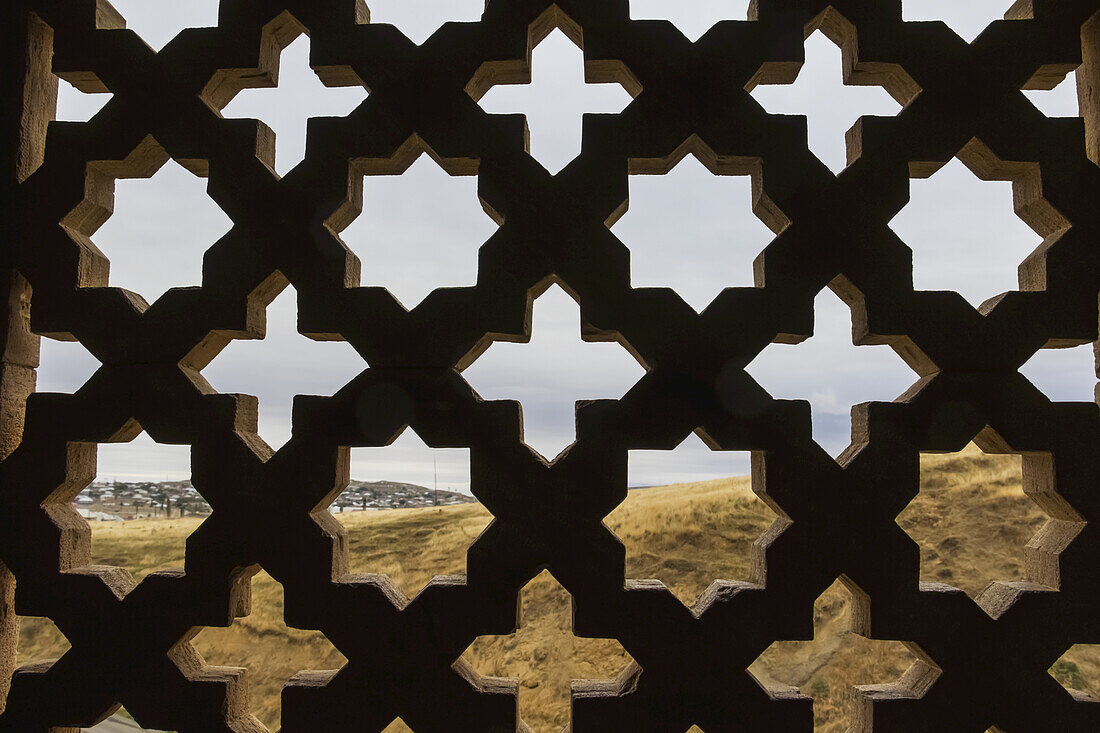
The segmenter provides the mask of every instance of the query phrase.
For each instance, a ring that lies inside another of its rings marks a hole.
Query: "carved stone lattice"
[[[1046,671],[1073,644],[1100,644],[1099,533],[1079,520],[1100,517],[1100,414],[1095,403],[1052,403],[1016,371],[1041,348],[1096,342],[1100,280],[1100,6],[1097,0],[1022,0],[969,46],[941,23],[903,22],[899,0],[753,0],[748,22],[721,22],[693,45],[667,21],[630,21],[627,0],[489,0],[481,23],[449,23],[418,47],[392,26],[369,24],[364,0],[222,0],[218,27],[186,30],[158,54],[146,47],[105,0],[10,0],[3,6],[2,285],[6,307],[0,380],[0,702],[0,731],[46,733],[90,726],[124,705],[145,728],[190,732],[257,730],[236,671],[205,666],[188,641],[201,626],[226,626],[249,610],[249,579],[261,566],[285,587],[287,624],[321,631],[350,661],[341,671],[302,672],[283,689],[284,731],[382,730],[399,716],[413,731],[516,731],[516,688],[455,662],[476,637],[514,632],[519,589],[545,568],[573,595],[575,635],[617,639],[637,663],[619,679],[573,686],[574,731],[812,730],[810,701],[758,685],[745,669],[776,640],[811,639],[813,601],[840,576],[869,599],[868,637],[908,642],[925,663],[897,684],[866,689],[876,726],[887,731],[1100,730],[1100,706],[1074,700]],[[624,581],[624,548],[600,521],[626,497],[628,449],[672,449],[695,429],[717,448],[753,452],[754,487],[790,520],[759,544],[754,582],[718,583],[690,610],[659,583]],[[345,533],[326,508],[348,481],[350,447],[384,445],[407,424],[431,446],[470,448],[473,491],[495,520],[469,551],[467,580],[437,580],[410,603],[381,578],[347,575]],[[631,289],[626,249],[607,228],[624,211],[629,173],[664,173],[690,152],[716,173],[752,174],[756,212],[778,235],[755,261],[755,287],[727,289],[700,315],[669,289]],[[1024,454],[1025,488],[1053,519],[1029,547],[1029,582],[995,586],[975,604],[959,591],[918,584],[919,550],[893,520],[918,492],[920,452],[959,450],[980,433],[992,450]],[[504,224],[481,248],[477,286],[435,291],[410,313],[381,288],[358,288],[361,265],[336,236],[359,211],[362,175],[399,172],[425,150],[453,175],[477,175],[483,203]],[[517,405],[479,400],[459,374],[494,339],[527,339],[532,298],[554,280],[579,300],[587,340],[619,339],[649,370],[623,399],[580,405],[576,443],[550,466],[522,445]],[[911,253],[886,224],[906,204],[910,177],[927,175],[957,155],[981,176],[1015,181],[1016,209],[1046,240],[1019,268],[1020,288],[973,308],[958,293],[913,291]],[[95,475],[96,444],[130,439],[142,428],[159,442],[191,445],[194,484],[215,511],[188,540],[186,570],[155,573],[136,585],[124,570],[89,565],[90,530],[69,502]],[[810,336],[814,296],[828,285],[853,308],[857,343],[890,343],[922,378],[902,399],[855,408],[853,446],[837,463],[811,440],[809,404],[774,400],[742,370],[769,342]],[[235,225],[205,252],[202,287],[171,290],[152,304],[107,282],[107,262],[89,238],[110,212],[114,178],[151,175],[170,157],[209,179],[209,193]],[[297,397],[292,440],[274,454],[255,438],[256,400],[215,393],[198,372],[233,339],[263,336],[265,307],[289,282],[297,290],[302,334],[347,341],[372,365],[332,397]],[[589,81],[619,81],[635,98],[621,114],[585,117],[582,155],[553,177],[526,154],[523,117],[485,114],[475,101],[494,84],[527,81],[531,48],[556,26],[583,47]],[[848,82],[883,85],[906,108],[894,118],[863,118],[848,135],[849,166],[836,178],[807,151],[805,119],[767,115],[747,92],[757,83],[792,81],[803,56],[803,39],[818,28],[843,47]],[[263,124],[218,114],[241,88],[272,84],[281,50],[303,31],[311,35],[311,64],[328,85],[364,85],[370,97],[348,117],[311,120],[306,160],[281,179],[273,173],[273,136]],[[37,333],[77,339],[105,365],[76,395],[33,394]],[[50,617],[73,645],[61,660],[14,671],[14,614]],[[1076,68],[1084,118],[1046,119],[1019,90],[1048,87]],[[57,79],[115,96],[89,123],[52,123]]]

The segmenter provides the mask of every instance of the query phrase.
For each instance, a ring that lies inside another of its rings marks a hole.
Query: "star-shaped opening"
[[[807,119],[809,149],[834,173],[839,173],[849,163],[845,134],[860,117],[866,115],[895,116],[902,107],[884,88],[863,82],[857,77],[845,78],[841,50],[822,30],[817,30],[805,42],[805,60],[795,82],[758,84],[751,91],[752,96],[771,114],[805,115]]]
[[[18,624],[18,635],[14,652],[14,664],[16,669],[29,666],[41,669],[47,667],[60,658],[71,648],[71,644],[53,621],[46,617],[14,616],[9,617],[15,619]],[[0,633],[6,630],[0,627]]]
[[[369,3],[370,23],[392,24],[416,44],[421,44],[446,22],[471,22],[480,20],[485,7],[485,0],[373,0]]]
[[[291,437],[291,420],[293,397],[298,394],[332,395],[366,367],[362,359],[348,343],[341,341],[314,340],[300,334],[296,327],[297,304],[294,288],[290,286],[267,307],[268,328],[263,340],[235,340],[203,369],[203,374],[217,390],[224,393],[249,392],[259,399],[258,435],[270,446],[277,449]]]
[[[201,285],[204,251],[231,229],[232,221],[207,194],[206,181],[195,171],[203,172],[199,162],[192,161],[181,162],[170,159],[151,137],[130,158],[149,161],[142,166],[126,161],[118,163],[93,163],[89,165],[90,178],[105,173],[114,179],[113,211],[111,199],[94,201],[87,200],[62,223],[74,238],[90,237],[89,246],[110,259],[109,284],[140,293],[150,304],[172,287]],[[88,214],[90,208],[101,208],[101,215]]]
[[[534,301],[531,334],[523,343],[495,343],[463,372],[464,377],[482,397],[489,399],[515,399],[523,404],[523,442],[545,459],[553,460],[574,442],[576,434],[576,402],[583,399],[619,399],[644,373],[644,368],[620,343],[594,342],[605,337],[582,338],[578,303],[556,284],[552,284]]]
[[[190,446],[156,443],[136,421],[131,420],[114,437],[121,442],[101,443],[97,450],[97,477],[77,493],[54,497],[44,507],[61,524],[68,524],[64,513],[74,511],[86,520],[90,529],[90,547],[81,539],[76,540],[77,548],[66,547],[67,562],[76,567],[98,566],[123,568],[137,584],[153,572],[183,567],[187,538],[210,512],[210,506],[190,484]]]
[[[429,449],[411,428],[388,446],[379,448],[353,448],[351,452],[352,481],[334,502],[332,512],[347,530],[348,566],[353,574],[384,574],[409,598],[413,598],[434,578],[441,576],[465,576],[467,549],[489,524],[492,515],[469,494],[470,476],[469,449]]]
[[[40,340],[39,366],[36,372],[36,392],[71,393],[77,392],[95,373],[103,364],[78,341],[66,341],[45,337]]]
[[[174,2],[170,0],[111,0],[109,4],[125,18],[127,27],[133,30],[153,49],[159,51],[181,31],[191,27],[210,27],[218,25],[219,0],[188,0],[184,2]]]
[[[1053,492],[1053,464],[1048,454],[1012,454],[1003,439],[988,427],[963,452],[921,455],[921,492],[898,516],[896,521],[921,548],[921,582],[947,585],[964,591],[992,616],[999,616],[1010,604],[1005,591],[1016,588],[1058,590],[1058,555],[1084,525],[1079,515]]]
[[[251,579],[251,614],[236,619],[229,628],[205,627],[191,639],[191,644],[205,665],[246,668],[247,672],[244,676],[252,715],[272,731],[279,730],[281,711],[281,693],[286,682],[303,670],[337,670],[347,664],[347,660],[320,631],[304,630],[288,627],[284,619],[284,587],[263,570]]]
[[[209,513],[209,509],[190,485],[190,448],[184,445],[170,445],[157,443],[147,433],[143,432],[130,442],[100,444],[98,451],[98,471],[96,480],[78,496],[77,507],[83,506],[91,510],[120,516],[124,519],[163,518],[178,518]],[[94,498],[96,503],[82,502],[81,497]]]
[[[173,733],[175,732],[139,726],[132,715],[124,706],[120,706],[110,718],[96,726],[86,729],[90,733],[113,733],[116,731],[127,731],[136,730],[145,731],[148,733]]]
[[[1076,699],[1083,702],[1100,702],[1100,645],[1077,644],[1073,646],[1052,665],[1048,672]]]
[[[610,77],[607,65],[586,65],[581,49],[581,28],[564,18],[545,38],[532,38],[533,51],[529,68],[523,69],[530,76],[522,82],[516,82],[513,75],[503,75],[485,82],[473,81],[468,89],[485,111],[496,114],[508,114],[522,111],[527,120],[530,138],[530,154],[552,174],[556,174],[581,152],[582,117],[588,113],[620,113],[640,91],[624,67]]]
[[[1064,69],[1060,68],[1057,73],[1050,75],[1037,75],[1022,91],[1031,103],[1045,115],[1050,118],[1069,117],[1082,117],[1082,113],[1078,93],[1078,87],[1074,73],[1070,72],[1064,77],[1060,76]]]
[[[955,290],[976,307],[992,296],[1019,288],[1018,266],[1042,243],[1043,237],[1057,230],[1057,223],[1032,218],[1025,224],[1023,208],[1018,209],[1021,215],[1014,215],[1013,178],[1025,175],[1026,165],[1007,167],[1001,170],[970,168],[958,157],[928,176],[927,171],[912,167],[913,172],[926,177],[911,180],[909,202],[888,224],[913,250],[913,287],[922,290]],[[974,165],[975,159],[969,154],[959,153]],[[1047,207],[1056,219],[1061,216]]]
[[[967,42],[971,42],[985,30],[991,22],[1004,19],[1006,14],[1013,5],[1012,0],[968,0],[964,4],[953,0],[905,0],[902,4],[904,19],[908,21],[942,21]]]
[[[301,35],[282,50],[280,61],[272,72],[268,88],[248,88],[237,94],[221,111],[227,117],[260,119],[275,132],[276,147],[274,165],[276,172],[283,176],[305,158],[307,121],[312,117],[333,116],[344,117],[361,104],[367,96],[367,90],[361,86],[332,87],[325,84],[309,64],[310,46],[308,36]]]
[[[631,0],[630,5],[631,18],[635,20],[645,20],[658,19],[671,21],[690,41],[696,41],[718,22],[724,20],[747,20],[748,1],[738,4],[715,2],[711,0]]]
[[[1090,402],[1096,399],[1098,391],[1097,357],[1096,348],[1093,344],[1083,344],[1075,347],[1063,348],[1043,348],[1020,368],[1020,373],[1046,394],[1049,399],[1056,401],[1071,401]]]
[[[629,178],[630,194],[629,208],[612,226],[612,231],[629,247],[631,254],[631,283],[633,287],[671,287],[699,313],[726,287],[754,286],[753,260],[773,238],[773,233],[752,211],[752,182],[749,175],[715,175],[694,155],[687,155],[665,175],[634,175]]]
[[[522,589],[518,631],[506,636],[482,636],[477,638],[460,658],[481,676],[519,681],[519,718],[537,733],[560,731],[569,724],[571,683],[575,680],[610,680],[633,664],[633,659],[616,640],[578,637],[573,634],[571,596],[548,571],[543,571]]]
[[[788,695],[794,692],[813,698],[815,730],[871,730],[872,699],[884,699],[874,694],[889,689],[893,699],[922,697],[938,677],[941,670],[915,645],[907,642],[878,640],[870,636],[870,601],[865,593],[847,578],[840,578],[822,594],[813,606],[814,636],[813,641],[776,641],[747,670],[764,688]]]
[[[763,568],[761,537],[780,520],[782,526],[787,522],[753,492],[749,476],[749,454],[738,452],[713,451],[693,434],[672,451],[630,451],[628,455],[628,485],[632,487],[625,501],[606,517],[605,523],[626,546],[626,575],[628,579],[658,579],[686,605],[691,606],[716,580],[762,582],[756,571]]]
[[[108,92],[84,92],[63,78],[59,78],[57,103],[55,119],[66,122],[87,122],[93,117],[109,102],[113,95]]]
[[[421,153],[416,161],[402,171],[363,176],[363,212],[340,235],[362,261],[361,285],[385,287],[408,308],[416,307],[432,290],[444,287],[473,286],[477,279],[477,251],[500,225],[479,199],[476,176],[449,175],[430,155]]]
[[[851,443],[851,407],[869,401],[890,401],[903,393],[914,381],[914,373],[887,345],[853,345],[852,316],[848,306],[826,288],[816,297],[814,306],[815,320],[813,337],[796,345],[772,343],[745,368],[775,398],[809,400],[813,414],[813,437],[831,456],[838,457]]]

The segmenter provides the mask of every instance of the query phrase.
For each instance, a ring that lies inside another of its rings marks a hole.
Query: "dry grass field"
[[[990,581],[1023,578],[1023,547],[1046,517],[1021,490],[1019,457],[987,456],[973,447],[961,454],[924,458],[921,495],[897,520],[921,544],[923,580],[949,583],[976,597]],[[750,579],[751,544],[774,522],[775,514],[752,493],[746,478],[736,478],[634,491],[605,522],[626,544],[628,578],[659,578],[689,606],[713,579]],[[530,583],[522,596],[522,628],[512,636],[478,639],[465,656],[480,674],[520,679],[520,714],[535,731],[559,731],[568,721],[570,680],[614,677],[630,660],[616,641],[572,637],[568,594],[545,572]],[[750,669],[763,685],[794,686],[813,698],[817,733],[846,732],[859,695],[854,686],[895,681],[914,659],[901,642],[872,641],[850,632],[850,596],[840,581],[822,594],[814,610],[815,639],[774,644]],[[405,593],[413,595],[435,575],[463,573],[466,549],[490,519],[480,504],[438,508],[337,514],[349,531],[353,571],[388,574]],[[290,676],[302,669],[336,669],[346,661],[321,634],[286,628],[282,620],[282,587],[263,572],[253,578],[254,612],[227,629],[205,629],[193,642],[209,664],[247,667],[254,715],[272,730],[278,728],[280,689]],[[123,565],[139,578],[154,570],[182,565],[184,540],[200,519],[95,524],[92,554],[96,563]],[[1079,648],[1053,668],[1062,683],[1100,698],[1100,648]],[[48,621],[24,618],[19,651],[20,663],[57,657],[68,645]],[[396,723],[386,733],[409,730]]]

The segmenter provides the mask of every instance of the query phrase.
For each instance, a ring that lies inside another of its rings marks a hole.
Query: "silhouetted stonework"
[[[866,690],[880,731],[1100,730],[1100,705],[1074,701],[1046,670],[1073,643],[1100,643],[1099,533],[1079,520],[1100,518],[1100,418],[1096,404],[1051,403],[1016,371],[1042,346],[1096,342],[1100,272],[1100,3],[1096,0],[1022,0],[969,47],[941,23],[902,23],[899,0],[754,0],[749,22],[723,22],[692,45],[667,21],[630,22],[626,0],[491,0],[481,23],[448,24],[418,48],[390,25],[369,25],[363,0],[223,0],[218,28],[188,30],[155,55],[104,1],[11,0],[3,11],[3,292],[7,318],[2,338],[0,514],[0,700],[13,673],[15,613],[51,617],[73,645],[61,660],[15,671],[0,730],[43,733],[93,725],[122,703],[147,728],[190,732],[263,730],[248,714],[238,670],[204,667],[188,641],[200,626],[224,626],[249,611],[249,577],[261,566],[285,586],[287,624],[322,631],[351,661],[343,670],[300,674],[284,689],[284,731],[382,730],[398,715],[416,732],[516,730],[515,686],[451,665],[475,637],[513,631],[519,588],[545,567],[573,594],[576,634],[616,638],[639,665],[618,681],[574,686],[574,731],[811,731],[810,701],[760,687],[744,670],[774,640],[811,638],[813,601],[840,575],[866,594],[858,614],[876,638],[910,641],[923,658],[899,684]],[[624,582],[624,549],[600,520],[626,497],[628,449],[671,449],[694,429],[723,450],[753,450],[755,487],[788,517],[759,545],[756,583],[719,583],[691,610],[660,585]],[[344,531],[325,509],[348,481],[350,446],[383,446],[408,423],[430,446],[471,448],[472,490],[496,518],[470,550],[468,580],[440,579],[409,603],[384,577],[348,575]],[[669,289],[630,289],[627,250],[606,228],[624,208],[628,172],[663,173],[691,152],[717,173],[751,173],[757,212],[778,234],[755,263],[756,287],[729,289],[699,315]],[[986,449],[1024,453],[1026,488],[1055,520],[1031,543],[1028,584],[994,586],[978,604],[945,586],[918,587],[919,550],[893,520],[918,491],[919,452],[959,450],[977,435]],[[360,175],[401,171],[423,150],[456,175],[478,175],[481,198],[504,224],[481,249],[478,286],[437,291],[408,313],[383,289],[358,287],[361,264],[335,235],[360,210]],[[587,339],[621,339],[650,371],[622,400],[585,403],[577,412],[577,444],[550,466],[522,445],[517,404],[479,401],[458,373],[493,340],[528,338],[532,297],[556,280],[579,299]],[[1015,180],[1017,210],[1046,240],[1020,267],[1020,288],[974,309],[956,292],[914,292],[911,252],[886,225],[906,202],[910,175],[927,175],[957,154],[983,177]],[[215,510],[188,542],[186,567],[134,582],[124,570],[89,565],[90,530],[69,502],[95,475],[96,443],[130,440],[143,427],[158,441],[192,446],[193,484]],[[770,342],[810,336],[814,295],[829,285],[853,307],[857,343],[890,343],[923,378],[901,400],[855,407],[854,447],[835,462],[811,440],[808,403],[773,400],[741,369]],[[209,192],[236,225],[205,253],[203,287],[171,290],[151,307],[138,295],[107,286],[107,261],[88,238],[110,211],[114,178],[151,175],[169,156],[209,178]],[[334,396],[296,399],[293,439],[274,456],[255,438],[256,399],[216,394],[198,373],[231,339],[263,336],[265,306],[290,281],[299,295],[299,331],[318,338],[345,338],[373,365]],[[622,114],[586,117],[582,155],[553,178],[526,154],[523,118],[485,114],[474,101],[493,84],[526,81],[531,46],[556,26],[583,45],[590,81],[620,80],[636,99]],[[906,108],[895,118],[864,118],[849,135],[850,166],[836,178],[808,152],[803,119],[765,115],[745,88],[794,78],[806,36],[818,27],[844,47],[849,82],[883,84]],[[273,135],[264,125],[217,114],[242,87],[271,85],[280,49],[303,30],[311,34],[313,66],[330,85],[364,84],[371,97],[347,118],[311,121],[306,161],[280,180],[272,171]],[[28,331],[77,338],[105,365],[76,395],[32,394],[38,342]],[[1083,62],[1078,74],[1086,119],[1045,119],[1018,90],[1050,85]],[[50,123],[57,91],[51,69],[84,90],[110,90],[115,98],[88,124]]]

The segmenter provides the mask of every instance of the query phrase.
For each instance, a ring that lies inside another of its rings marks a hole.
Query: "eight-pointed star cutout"
[[[64,79],[59,79],[55,120],[69,122],[87,122],[92,118],[109,102],[113,95],[109,93],[86,93],[81,91]]]
[[[429,155],[424,154],[400,175],[364,175],[363,212],[341,234],[342,239],[360,257],[362,264],[361,285],[386,287],[406,308],[414,308],[433,290],[444,287],[473,286],[477,279],[477,251],[499,226],[479,202],[476,176],[449,176]]]
[[[143,517],[179,519],[185,510],[193,515],[208,512],[208,504],[194,488],[187,485],[160,483],[189,481],[191,474],[191,446],[156,443],[147,432],[143,431],[127,443],[100,443],[97,448],[97,478],[74,499],[77,509],[128,519],[139,519]],[[135,582],[140,582],[153,572],[184,567],[187,532],[159,532],[156,553],[133,553],[127,544],[134,540],[132,532],[125,532],[133,525],[122,523],[113,525],[116,531],[104,533],[97,530],[109,526],[91,520],[90,565],[119,567],[129,572]]]
[[[1082,113],[1078,93],[1078,87],[1075,74],[1071,72],[1051,89],[1024,89],[1023,93],[1031,103],[1045,115],[1050,118],[1065,117],[1081,117]]]
[[[971,43],[993,21],[1004,19],[1005,14],[1013,4],[1012,0],[967,0],[963,2],[956,0],[905,0],[902,4],[904,21],[920,21],[941,20],[951,28],[962,38]]]
[[[296,329],[296,297],[293,287],[289,287],[270,304],[267,311],[268,323],[266,337],[262,340],[238,340],[231,343],[204,370],[203,374],[220,393],[253,393],[259,400],[259,435],[273,448],[281,447],[291,436],[291,416],[293,397],[298,394],[332,395],[365,368],[366,364],[350,345],[342,341],[315,341],[300,334]]]
[[[926,179],[916,178],[910,181],[910,201],[889,223],[890,228],[913,250],[913,286],[920,290],[955,290],[976,307],[989,298],[1018,288],[1017,266],[1043,241],[1013,210],[1013,182],[980,179],[958,159],[954,159]]]
[[[92,236],[93,243],[110,259],[110,284],[140,293],[150,304],[172,287],[201,285],[204,251],[231,229],[233,222],[207,194],[207,182],[170,158],[151,178],[116,178],[113,214]]]
[[[630,249],[631,286],[636,287],[671,287],[699,313],[726,287],[754,286],[753,260],[773,238],[772,232],[752,211],[752,182],[748,175],[714,175],[693,155],[688,155],[666,175],[634,175],[629,178],[630,193],[629,208],[611,229]]]
[[[103,364],[78,341],[64,341],[43,337],[40,342],[39,366],[36,372],[35,392],[75,393],[89,380]]]
[[[210,27],[218,24],[219,0],[188,0],[181,2],[177,0],[111,0],[111,5],[125,18],[127,27],[133,30],[153,49],[159,51],[181,31],[190,27]]]
[[[279,67],[277,88],[244,89],[222,110],[224,117],[253,118],[265,122],[276,134],[275,170],[282,176],[305,158],[307,120],[314,117],[331,116],[346,116],[368,96],[364,87],[326,87],[309,65],[309,36],[302,35],[282,51]]]
[[[631,18],[635,20],[662,19],[669,20],[691,41],[696,41],[718,22],[724,20],[746,20],[748,2],[738,4],[708,0],[631,0],[630,5]]]
[[[1060,553],[1084,526],[1080,515],[1056,493],[1053,462],[1048,454],[1030,453],[1023,455],[1009,453],[1006,441],[988,426],[964,450],[944,455],[922,455],[920,492],[896,518],[896,522],[921,548],[920,582],[947,585],[964,591],[994,619],[1004,612],[1025,585],[1032,591],[1039,589],[1057,590]],[[1032,494],[1024,493],[1025,480]]]
[[[527,343],[495,343],[462,374],[482,397],[490,399],[516,399],[523,404],[523,428],[525,444],[545,458],[552,460],[575,440],[575,402],[584,399],[618,399],[644,374],[644,369],[620,344],[583,342],[579,337],[579,308],[576,302],[557,285],[553,285],[535,300],[531,340]]]
[[[645,487],[629,492],[626,499],[603,521],[625,545],[627,579],[658,579],[686,606],[691,607],[715,581],[741,581],[763,583],[764,547],[756,545],[758,539],[775,524],[778,517],[774,510],[753,492],[748,471],[748,452],[711,451],[694,433],[673,451],[628,451],[628,487]],[[663,477],[659,486],[634,480],[638,460],[650,468],[644,475]],[[656,516],[668,524],[668,533],[652,532]]]
[[[350,450],[351,476],[354,481],[393,481],[413,484],[424,487],[437,487],[442,490],[469,494],[470,480],[470,448],[434,448],[427,445],[411,427],[407,427],[390,445],[379,447],[355,447]]]
[[[446,22],[472,22],[480,19],[485,6],[485,0],[369,0],[370,23],[381,23],[392,24],[416,44],[421,44]]]
[[[895,116],[901,107],[881,86],[844,85],[841,50],[820,31],[816,31],[805,43],[805,62],[794,84],[760,84],[751,91],[752,96],[771,114],[805,115],[807,119],[809,149],[834,173],[840,173],[847,165],[846,133],[862,115]]]
[[[576,637],[573,632],[571,596],[548,571],[544,570],[521,590],[520,628],[509,636],[479,636],[464,653],[457,664],[464,662],[482,676],[501,678],[519,678],[519,717],[536,731],[561,731],[569,722],[571,681],[576,680],[610,680],[634,662],[619,642],[613,639]]]
[[[838,456],[851,442],[851,407],[866,401],[892,401],[914,382],[914,374],[888,345],[853,345],[851,312],[841,300],[826,288],[816,297],[814,336],[798,345],[772,343],[745,368],[776,399],[804,399],[810,402],[813,413],[813,434],[815,441],[833,456]]]
[[[582,118],[585,113],[619,113],[630,103],[631,97],[618,82],[591,84],[585,82],[583,52],[559,29],[555,29],[532,52],[532,83],[525,85],[496,85],[478,101],[487,112],[501,114],[523,112],[526,116],[530,133],[530,154],[552,174],[556,174],[580,153],[581,146]]]
[[[1097,375],[1097,356],[1096,347],[1092,344],[1085,344],[1068,348],[1045,348],[1040,350],[1018,370],[1052,401],[1067,401],[1094,402],[1100,395],[1100,386]]]

